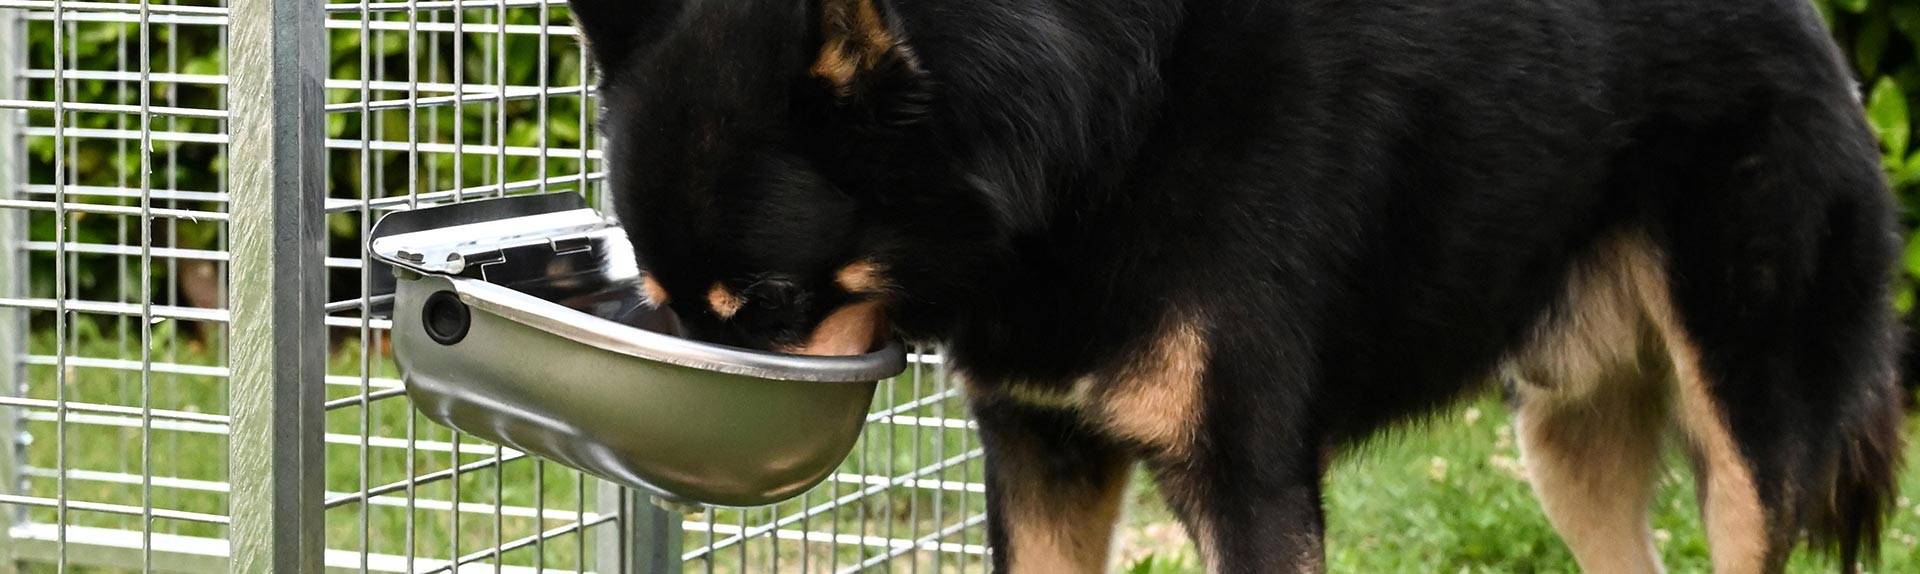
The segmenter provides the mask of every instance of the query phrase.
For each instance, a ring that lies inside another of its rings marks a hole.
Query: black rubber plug
[[[452,345],[462,341],[469,331],[471,320],[470,309],[452,291],[438,291],[428,297],[423,307],[423,327],[428,336],[436,342],[445,345]]]

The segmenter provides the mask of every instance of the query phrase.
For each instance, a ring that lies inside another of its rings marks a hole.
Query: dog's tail
[[[1858,574],[1863,558],[1871,564],[1880,553],[1880,543],[1886,520],[1894,510],[1903,445],[1904,415],[1912,398],[1916,375],[1920,375],[1920,350],[1903,336],[1898,338],[1901,350],[1897,367],[1900,384],[1871,385],[1874,391],[1860,394],[1856,407],[1845,411],[1849,416],[1839,423],[1843,429],[1823,488],[1808,489],[1804,495],[1817,498],[1805,501],[1812,512],[1805,523],[1808,540],[1814,547],[1829,550],[1842,560],[1842,572]],[[1908,317],[1906,331],[1911,330],[1920,319],[1920,312]]]

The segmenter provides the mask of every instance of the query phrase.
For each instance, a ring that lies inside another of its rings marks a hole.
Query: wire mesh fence
[[[0,508],[5,508],[0,572],[860,572],[985,572],[981,457],[958,394],[932,354],[916,354],[910,371],[881,385],[866,433],[845,465],[812,493],[774,507],[682,513],[566,468],[422,423],[409,406],[388,346],[361,237],[387,211],[510,194],[570,191],[604,202],[593,125],[592,72],[560,0],[419,0],[323,4],[302,0],[185,0],[168,3],[0,0]]]

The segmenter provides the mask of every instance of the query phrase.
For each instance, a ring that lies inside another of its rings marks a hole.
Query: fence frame
[[[0,308],[0,396],[20,396],[26,387],[26,367],[24,359],[27,344],[28,312],[15,308]],[[13,242],[26,228],[26,214],[19,210],[0,210],[0,271],[0,298],[25,293],[29,279],[17,270],[25,269],[21,247]],[[19,148],[23,110],[0,110],[0,200],[14,199],[23,180],[23,160]],[[18,495],[20,470],[17,460],[25,446],[21,441],[25,420],[14,407],[0,406],[0,494]],[[15,93],[21,83],[14,74],[25,54],[23,40],[20,36],[21,18],[18,10],[0,10],[0,100],[15,99],[25,95]],[[0,574],[12,574],[17,571],[15,545],[10,528],[25,515],[25,508],[0,508]]]
[[[238,574],[323,573],[325,548],[325,378],[328,340],[324,321],[325,294],[326,100],[324,85],[328,71],[324,5],[313,0],[235,0],[231,6],[229,63],[230,203],[231,415],[230,462],[231,572]]]

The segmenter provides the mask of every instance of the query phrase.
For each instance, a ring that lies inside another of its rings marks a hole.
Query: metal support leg
[[[680,574],[682,570],[681,558],[682,548],[682,513],[654,505],[650,498],[638,495],[629,491],[627,495],[627,523],[633,531],[632,538],[635,544],[634,561],[638,566],[637,572],[648,574]]]
[[[594,571],[600,574],[678,574],[682,572],[681,555],[683,547],[682,528],[683,514],[653,504],[651,498],[602,482],[596,493],[600,512],[620,512],[619,528],[603,529],[596,541],[598,551]]]
[[[320,574],[324,555],[324,383],[327,337],[324,322],[325,81],[327,70],[323,2],[308,0],[234,0],[231,21],[231,175],[231,405],[233,421],[230,447],[232,572],[252,574]]]

